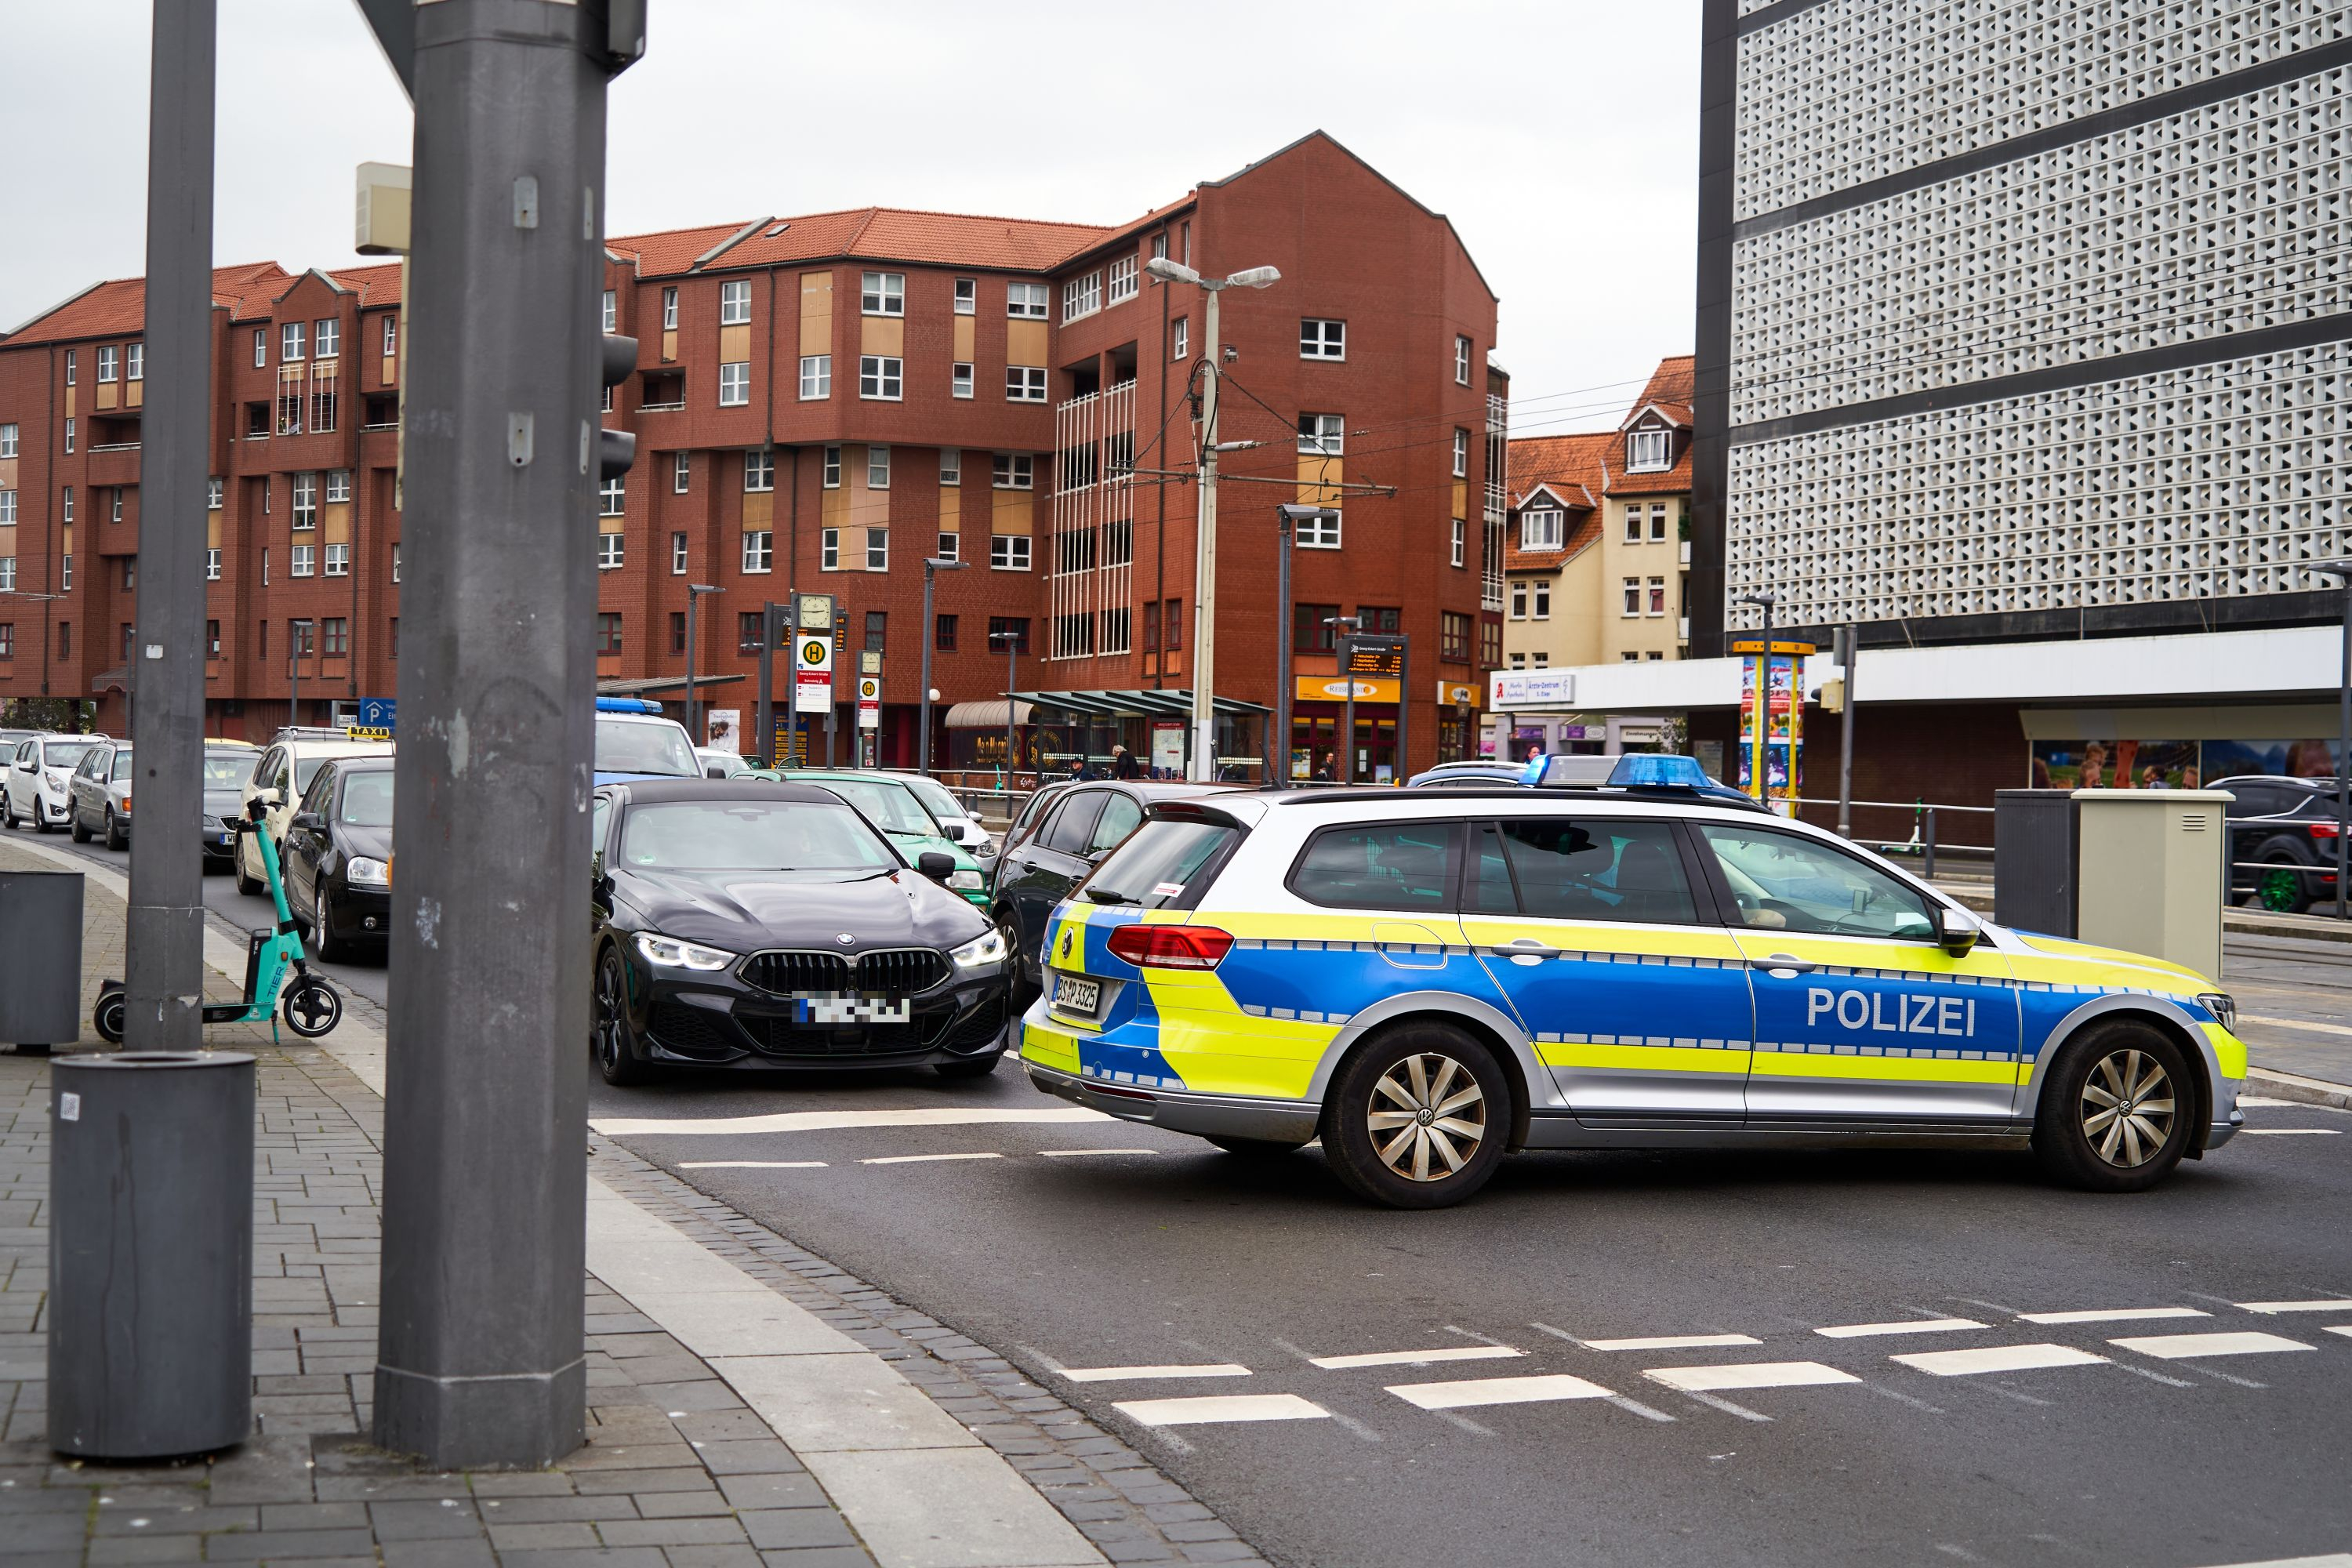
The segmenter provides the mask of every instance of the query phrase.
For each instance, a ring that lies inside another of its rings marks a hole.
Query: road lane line
[[[954,1152],[876,1157],[862,1159],[858,1163],[862,1164],[890,1164],[912,1163],[929,1163],[1002,1159],[1003,1154],[993,1152]]]
[[[1387,1385],[1385,1391],[1425,1410],[1441,1411],[1493,1405],[1612,1397],[1612,1391],[1580,1378],[1564,1374],[1537,1375]]]
[[[1861,1378],[1814,1361],[1764,1363],[1736,1363],[1643,1369],[1643,1376],[1687,1393],[1861,1383]]]
[[[2270,1016],[2241,1016],[2241,1021],[2244,1023],[2313,1032],[2352,1036],[2352,1026],[2309,1020],[2299,1020]]]
[[[1038,1151],[1042,1157],[1059,1158],[1103,1155],[1157,1155],[1160,1151],[1145,1148],[1103,1148],[1099,1149],[1058,1149]]]
[[[1865,1382],[1864,1386],[1880,1394],[1927,1414],[1940,1415],[1946,1414],[1944,1410],[1927,1402],[1878,1384]]]
[[[1711,1394],[1685,1390],[1685,1396],[1696,1402],[1742,1419],[1758,1423],[1770,1423],[1774,1418],[1757,1411]]]
[[[2220,1568],[2352,1568],[2352,1552],[2339,1552],[2290,1559],[2275,1559],[2260,1562],[2224,1565]]]
[[[1085,1383],[1132,1380],[1241,1376],[1253,1375],[1250,1368],[1235,1363],[1220,1363],[1145,1365],[1078,1369],[1057,1369],[1058,1375],[1071,1382]]]
[[[2151,1336],[2111,1339],[2109,1343],[2163,1360],[2188,1360],[2216,1356],[2311,1351],[2317,1347],[2263,1332],[2241,1331]]]
[[[2235,1102],[2239,1107],[2271,1109],[2289,1109],[2317,1113],[2348,1114],[2342,1107],[2318,1105],[2309,1102],[2241,1093]]]
[[[1677,1419],[1673,1415],[1624,1395],[1612,1394],[1608,1398],[1608,1403],[1654,1422],[1672,1424]]]
[[[1761,1342],[1758,1338],[1742,1334],[1723,1334],[1648,1337],[1581,1341],[1586,1348],[1603,1352],[1663,1350],[1744,1346],[1753,1346]]]
[[[1528,1352],[1512,1347],[1497,1345],[1474,1345],[1408,1352],[1373,1352],[1308,1358],[1312,1365],[1328,1370],[1336,1370],[1397,1365],[1412,1366],[1450,1362],[1524,1357]]]
[[[1257,1422],[1330,1418],[1331,1412],[1295,1394],[1199,1396],[1113,1403],[1112,1408],[1146,1426],[1161,1426],[1235,1422]]]
[[[2241,1128],[2242,1132],[2246,1135],[2280,1136],[2312,1135],[2341,1135],[2342,1130],[2330,1128]]]
[[[2021,1321],[2044,1325],[2073,1324],[2164,1319],[2205,1318],[2211,1315],[2201,1310],[2180,1307],[2156,1307],[2129,1309],[2076,1310],[2017,1314]]]
[[[705,1162],[681,1162],[677,1168],[681,1170],[735,1169],[790,1169],[827,1168],[826,1161],[709,1161]]]
[[[2147,1368],[2140,1367],[2126,1363],[2112,1363],[2121,1370],[2176,1388],[2191,1388],[2197,1386],[2193,1382],[2173,1378]]]
[[[1009,1110],[971,1107],[927,1107],[898,1110],[799,1111],[740,1117],[693,1119],[597,1118],[590,1120],[590,1130],[605,1136],[656,1135],[739,1135],[887,1127],[971,1126],[998,1124],[1048,1124],[1109,1121],[1116,1118],[1084,1108]]]
[[[2322,1331],[2347,1336],[2352,1336],[2352,1325],[2326,1326]]]
[[[1986,1329],[1988,1325],[1973,1320],[1954,1318],[1896,1321],[1889,1322],[1819,1327],[1811,1331],[1818,1335],[1836,1339],[1978,1330]]]
[[[2233,1303],[2242,1310],[2260,1314],[2270,1315],[2284,1313],[2352,1311],[2352,1299],[2329,1299],[2296,1301],[2291,1300]]]
[[[2105,1357],[2072,1347],[2045,1342],[2021,1345],[1995,1346],[1894,1355],[1888,1359],[1925,1373],[1942,1377],[2005,1373],[2050,1367],[2108,1363]]]

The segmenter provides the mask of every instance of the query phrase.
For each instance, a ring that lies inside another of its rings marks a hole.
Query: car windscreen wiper
[[[1138,900],[1131,897],[1113,890],[1089,888],[1086,891],[1086,895],[1091,901],[1105,905],[1135,905]]]

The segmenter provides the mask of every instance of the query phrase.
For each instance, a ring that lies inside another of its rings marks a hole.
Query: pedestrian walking
[[[1112,777],[1120,780],[1137,780],[1142,776],[1142,770],[1135,756],[1122,745],[1114,745],[1112,752]]]

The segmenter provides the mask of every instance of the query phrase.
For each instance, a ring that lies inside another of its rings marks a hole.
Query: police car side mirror
[[[1969,911],[1955,908],[1944,908],[1938,912],[1937,933],[1940,944],[1948,953],[1957,958],[1966,955],[1977,943],[1982,932],[1982,922]]]

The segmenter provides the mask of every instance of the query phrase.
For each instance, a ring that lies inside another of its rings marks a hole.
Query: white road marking
[[[2242,1015],[2240,1022],[2314,1032],[2352,1036],[2352,1026],[2306,1020],[2293,1019],[2275,1016]]]
[[[1645,1369],[1642,1375],[1686,1393],[1860,1383],[1862,1379],[1843,1371],[1814,1362],[1706,1365]]]
[[[1974,1320],[1946,1318],[1912,1320],[1877,1323],[1820,1327],[1812,1330],[1819,1336],[1842,1339],[1986,1329],[1987,1325]]]
[[[1671,1415],[1622,1394],[1611,1394],[1607,1402],[1638,1415],[1656,1422],[1669,1424],[1675,1422],[1676,1418]]]
[[[684,1170],[726,1169],[790,1169],[827,1168],[827,1161],[711,1161],[708,1162],[682,1162],[677,1168]]]
[[[1147,1365],[1084,1369],[1059,1369],[1059,1375],[1071,1382],[1085,1383],[1132,1380],[1241,1376],[1254,1375],[1248,1368],[1238,1363],[1222,1363]]]
[[[2300,1135],[2341,1135],[2341,1130],[2330,1128],[2243,1128],[2240,1131],[2246,1135],[2286,1136]]]
[[[1386,1391],[1425,1410],[1439,1411],[1491,1405],[1612,1397],[1612,1391],[1580,1378],[1564,1374],[1550,1374],[1388,1385]]]
[[[2318,1113],[2347,1114],[2344,1108],[2321,1105],[2310,1102],[2253,1095],[2240,1094],[2235,1103],[2242,1107],[2290,1109]]]
[[[1255,1422],[1330,1418],[1331,1412],[1300,1396],[1289,1394],[1205,1396],[1114,1403],[1113,1408],[1145,1426],[1160,1426],[1233,1422]]]
[[[2352,1552],[2305,1557],[2288,1560],[2269,1560],[2263,1562],[2224,1565],[2224,1568],[2352,1568]]]
[[[1102,1155],[1157,1155],[1160,1151],[1146,1148],[1103,1148],[1099,1149],[1058,1149],[1038,1151],[1041,1156],[1050,1158],[1078,1157]]]
[[[2111,1339],[2109,1342],[2123,1348],[2166,1360],[2196,1359],[2215,1356],[2308,1351],[2315,1347],[2273,1334],[2259,1332],[2218,1332]]]
[[[2328,1299],[2297,1301],[2290,1300],[2233,1303],[2242,1310],[2260,1314],[2269,1315],[2284,1313],[2352,1311],[2352,1299]]]
[[[2201,1310],[2180,1307],[2156,1307],[2127,1309],[2076,1310],[2018,1314],[2021,1321],[2046,1325],[2166,1319],[2203,1318],[2211,1315]]]
[[[2352,1325],[2326,1326],[2322,1331],[2347,1336],[2352,1336]]]
[[[1586,1348],[1601,1352],[1662,1350],[1743,1346],[1752,1346],[1761,1342],[1758,1338],[1742,1334],[1723,1334],[1650,1337],[1581,1341]]]
[[[1474,1345],[1407,1352],[1372,1352],[1309,1358],[1310,1363],[1319,1368],[1330,1370],[1399,1365],[1412,1366],[1450,1362],[1522,1357],[1528,1352],[1512,1347],[1495,1345]]]
[[[891,1164],[909,1163],[928,1163],[1002,1159],[1003,1154],[993,1152],[956,1152],[874,1157],[859,1160],[860,1164]]]
[[[1742,1419],[1758,1423],[1770,1423],[1774,1418],[1733,1402],[1706,1393],[1685,1390],[1685,1396],[1696,1402]]]
[[[2107,1358],[2084,1351],[2051,1342],[2019,1345],[1995,1346],[1894,1355],[1891,1360],[1939,1377],[1981,1374],[2072,1365],[2105,1364]]]
[[[886,1127],[917,1127],[1097,1122],[1117,1119],[1085,1108],[1008,1110],[971,1107],[929,1107],[898,1110],[797,1111],[742,1117],[698,1119],[593,1119],[591,1130],[604,1136],[655,1135],[739,1135]]]

